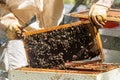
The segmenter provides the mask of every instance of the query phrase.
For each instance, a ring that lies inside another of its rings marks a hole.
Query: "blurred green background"
[[[74,4],[76,0],[63,0],[65,4]]]
[[[73,4],[77,2],[77,1],[81,1],[79,0],[64,0],[62,1],[66,4]],[[95,0],[80,0],[84,2],[82,3],[85,4],[87,2],[91,2]]]

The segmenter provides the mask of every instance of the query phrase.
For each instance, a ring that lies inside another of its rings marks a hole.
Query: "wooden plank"
[[[115,9],[108,11],[107,16],[107,21],[109,21],[120,22],[120,10],[113,10]],[[88,14],[89,10],[86,11],[78,13],[71,13],[70,16],[80,18],[88,19]]]

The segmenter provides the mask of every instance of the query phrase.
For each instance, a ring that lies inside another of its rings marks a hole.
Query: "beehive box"
[[[98,30],[89,23],[89,21],[79,21],[77,22],[76,22],[68,24],[57,26],[51,27],[53,28],[48,28],[41,30],[34,31],[28,32],[25,33],[25,38],[24,43],[25,41],[25,47],[28,58],[29,66],[33,68],[51,68],[64,69],[65,67],[65,63],[68,63],[74,61],[91,60],[96,57],[98,58],[94,59],[96,61],[101,61],[105,58],[104,57],[102,49],[101,41]]]
[[[89,64],[85,65],[82,66],[87,67],[89,68],[86,69],[84,68],[75,67],[77,69],[72,69],[72,66],[71,69],[62,70],[54,69],[49,69],[33,68],[22,68],[15,70],[10,70],[8,73],[8,78],[11,80],[119,80],[120,78],[120,68],[119,68],[120,66],[117,64]]]
[[[110,64],[104,63],[98,63],[101,62],[104,60],[104,56],[102,48],[100,36],[98,30],[87,21],[78,21],[80,22],[76,22],[59,26],[54,26],[56,27],[49,28],[42,30],[34,31],[25,33],[25,37],[24,44],[25,42],[26,53],[28,57],[29,67],[27,68],[22,68],[14,70],[10,70],[8,73],[8,78],[11,80],[119,80],[120,78],[120,64],[115,63],[117,64],[111,63]],[[113,15],[107,16],[112,18],[107,18],[111,21],[119,21],[118,14],[116,18],[115,15]],[[83,17],[84,12],[81,16],[81,14],[75,14],[71,16],[75,16],[85,18],[85,16],[87,16],[86,19],[88,18],[87,13]],[[58,70],[61,69],[63,70]]]

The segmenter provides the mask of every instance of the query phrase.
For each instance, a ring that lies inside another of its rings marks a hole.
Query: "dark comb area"
[[[90,26],[86,25],[88,24],[81,24],[79,25],[73,26],[66,28],[64,28],[56,30],[44,32],[42,33],[32,34],[26,37],[24,43],[25,41],[25,48],[27,52],[29,60],[30,67],[35,68],[54,68],[63,69],[66,62],[76,61],[88,59],[91,59],[99,55],[100,55],[100,51],[97,45],[96,41],[93,37],[92,34],[89,29]]]

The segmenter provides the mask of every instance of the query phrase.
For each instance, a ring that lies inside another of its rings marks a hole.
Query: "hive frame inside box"
[[[85,61],[85,62],[83,61],[84,62],[80,61],[80,63],[87,63],[87,62],[90,63],[96,62],[100,62],[104,61],[104,55],[101,42],[100,36],[98,30],[97,31],[96,27],[91,26],[92,25],[88,22],[90,21],[81,21],[83,22],[79,21],[77,22],[75,22],[68,24],[57,26],[51,27],[53,28],[48,28],[41,30],[26,32],[25,33],[25,38],[26,38],[31,35],[38,34],[51,31],[55,30],[59,30],[64,28],[68,28],[74,26],[82,24],[87,24],[91,27],[89,27],[90,33],[91,31],[92,36],[96,41],[98,48],[100,51],[100,57],[101,58],[90,61]],[[26,51],[28,58],[28,62],[30,62],[29,56],[27,52]],[[25,44],[26,46],[26,43]],[[74,62],[74,61],[73,60],[73,62]],[[78,60],[78,62],[79,62],[79,61]]]

